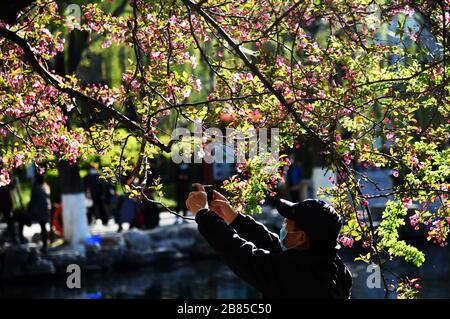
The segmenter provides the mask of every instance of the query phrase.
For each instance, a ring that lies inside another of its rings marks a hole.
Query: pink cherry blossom
[[[345,246],[351,248],[352,248],[354,241],[355,240],[351,237],[349,237],[345,235],[341,237],[339,241]]]
[[[197,90],[195,91],[200,92],[202,88],[201,80],[200,79],[196,79],[194,82],[194,90]]]
[[[352,156],[349,152],[345,152],[342,158],[343,158],[344,161],[346,165],[350,165],[352,158],[353,160],[353,154]]]
[[[6,170],[2,169],[0,172],[0,187],[3,186],[7,185],[11,182],[9,174]]]

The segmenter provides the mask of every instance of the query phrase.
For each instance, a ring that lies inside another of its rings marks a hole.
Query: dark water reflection
[[[66,289],[66,278],[60,278],[56,280],[21,283],[6,283],[0,284],[0,298],[87,298],[91,299],[102,298],[153,298],[157,299],[164,298],[200,298],[236,298],[240,299],[251,298],[259,298],[260,294],[251,287],[239,279],[220,260],[203,260],[198,261],[178,263],[164,267],[147,267],[107,273],[89,273],[82,276],[82,289]]]
[[[179,263],[164,267],[151,267],[107,273],[87,274],[82,275],[82,288],[70,290],[66,287],[65,278],[22,283],[0,283],[0,297],[5,298],[147,298],[247,298],[260,298],[260,294],[238,278],[219,260],[202,260],[198,261]],[[407,263],[398,261],[388,263],[389,269],[397,274],[408,274],[422,278],[422,287],[421,298],[450,298],[449,249],[426,244],[420,248],[427,254],[427,260],[423,267],[419,269]],[[383,298],[385,294],[382,288],[368,288],[366,282],[369,275],[366,264],[351,262],[354,256],[348,251],[343,251],[341,255],[351,269],[354,276],[353,298]],[[392,280],[394,276],[386,272],[387,280]],[[390,298],[396,297],[390,294]]]

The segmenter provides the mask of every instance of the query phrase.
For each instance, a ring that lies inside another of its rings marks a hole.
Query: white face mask
[[[283,224],[280,230],[279,239],[279,243],[281,247],[282,250],[285,251],[293,247],[288,248],[288,247],[285,246],[284,241],[288,234],[293,233],[298,233],[302,231],[300,231],[288,232],[285,224]]]

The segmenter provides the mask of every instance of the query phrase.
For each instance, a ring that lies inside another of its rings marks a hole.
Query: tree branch
[[[280,92],[276,90],[272,84],[259,70],[253,63],[249,61],[245,54],[241,51],[240,46],[234,42],[234,41],[220,25],[211,17],[197,4],[189,0],[183,0],[183,2],[188,9],[192,9],[204,18],[204,20],[216,29],[216,30],[222,37],[230,46],[244,63],[252,72],[256,76],[260,79],[260,80],[265,86],[280,102],[294,118],[299,125],[308,133],[313,137],[317,139],[320,144],[326,146],[326,143],[319,137],[317,133],[307,126],[301,118],[296,112],[291,105],[284,97]]]
[[[112,107],[106,105],[86,95],[81,92],[67,86],[55,77],[40,63],[26,40],[10,30],[4,28],[0,28],[0,36],[11,41],[16,44],[22,49],[32,68],[41,76],[44,81],[53,86],[61,92],[65,93],[74,98],[82,101],[93,108],[99,109],[118,121],[130,130],[143,136],[150,143],[158,147],[165,152],[169,152],[172,150],[168,146],[162,143],[157,137],[152,134],[146,134],[143,128],[123,114],[119,112]]]

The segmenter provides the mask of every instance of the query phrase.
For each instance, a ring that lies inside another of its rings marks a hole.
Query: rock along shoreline
[[[84,244],[85,250],[84,254],[65,245],[49,249],[48,254],[42,254],[38,245],[32,243],[15,246],[10,245],[0,248],[0,281],[9,281],[63,275],[67,275],[67,266],[71,264],[78,264],[83,271],[109,271],[123,267],[127,268],[154,265],[163,265],[189,259],[216,258],[216,254],[200,234],[195,223],[161,226],[151,230],[140,230],[134,229],[121,233],[108,233],[96,236],[99,241]],[[275,230],[280,225],[281,219],[271,210],[266,210],[256,218],[263,223],[270,229]]]

